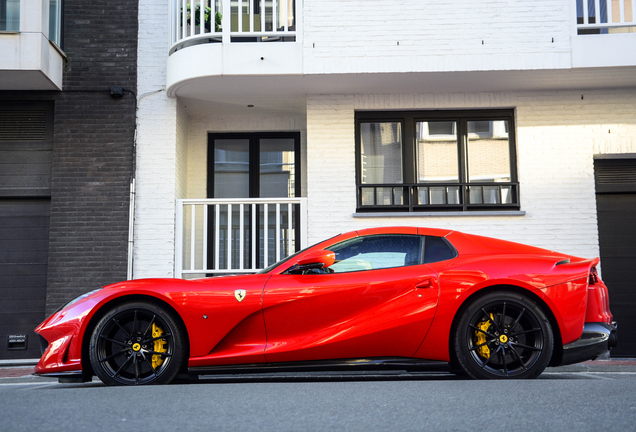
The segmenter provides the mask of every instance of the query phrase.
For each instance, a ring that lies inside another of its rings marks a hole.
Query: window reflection
[[[397,122],[379,122],[377,123],[362,123],[360,129],[361,137],[362,183],[370,184],[377,183],[402,183],[402,142],[401,123]]]
[[[417,148],[418,170],[418,182],[459,182],[458,168],[457,123],[453,121],[441,121],[439,122],[417,122],[416,127],[416,132],[418,139]]]
[[[495,121],[467,121],[468,131],[467,143],[468,145],[468,182],[511,182],[508,126],[507,121],[501,120]],[[489,198],[486,202],[492,203]]]

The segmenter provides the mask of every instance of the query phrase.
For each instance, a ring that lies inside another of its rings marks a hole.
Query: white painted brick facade
[[[448,228],[522,242],[587,257],[599,256],[593,171],[593,154],[636,153],[636,89],[581,91],[415,94],[307,95],[306,113],[291,116],[262,115],[216,116],[185,111],[184,101],[165,97],[168,50],[168,0],[141,0],[139,4],[137,184],[134,242],[134,277],[170,277],[174,275],[176,198],[206,198],[207,156],[207,132],[301,131],[302,195],[308,197],[309,244],[340,232],[372,226],[407,225]],[[570,68],[574,2],[570,0],[444,0],[440,2],[359,0],[303,0],[303,74],[311,74],[555,69]],[[522,216],[398,217],[355,218],[355,110],[473,109],[478,108],[514,108],[516,113],[517,154]]]
[[[383,0],[304,0],[304,73],[325,73],[500,70],[529,69],[554,69],[571,67],[570,47],[571,23],[574,16],[570,0],[449,0],[424,2],[420,0],[387,1]]]
[[[138,115],[136,177],[136,197],[134,231],[133,278],[156,277],[172,277],[174,272],[175,228],[175,200],[178,192],[186,189],[182,179],[183,175],[185,148],[179,150],[178,139],[182,139],[187,123],[181,112],[178,120],[177,100],[165,96],[165,80],[168,45],[168,0],[140,0],[139,6],[138,85]]]
[[[176,100],[167,98],[162,91],[141,101],[138,112],[139,118],[137,145],[137,182],[135,217],[133,270],[133,278],[152,277],[172,277],[174,268],[175,216],[175,202],[177,186],[176,168],[177,164],[177,131]]]
[[[307,122],[308,199],[309,203],[309,243],[341,232],[373,226],[406,225],[448,228],[521,242],[587,257],[594,257],[599,255],[594,186],[593,153],[629,152],[636,153],[636,90],[580,92],[548,92],[428,95],[322,95],[308,97]],[[353,115],[355,110],[446,109],[499,108],[516,107],[518,169],[522,210],[526,212],[525,216],[491,217],[397,217],[355,218],[355,168]]]

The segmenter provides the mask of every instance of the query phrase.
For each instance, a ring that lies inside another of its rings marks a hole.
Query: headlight
[[[102,289],[103,288],[99,288],[92,291],[83,294],[75,298],[63,305],[57,310],[54,313],[54,314],[59,312],[64,309],[81,300]]]

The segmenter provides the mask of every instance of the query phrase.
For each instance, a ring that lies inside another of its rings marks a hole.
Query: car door
[[[326,272],[303,274],[287,273],[272,275],[266,283],[263,296],[263,311],[267,336],[265,355],[267,362],[395,356],[412,356],[423,340],[434,317],[439,295],[439,285],[434,271],[423,263],[424,237],[410,234],[383,234],[355,237],[326,248],[336,253],[336,261]]]

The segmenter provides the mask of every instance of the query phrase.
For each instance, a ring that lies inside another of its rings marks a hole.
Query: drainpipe
[[[134,241],[134,225],[135,203],[135,190],[136,184],[135,173],[133,173],[130,185],[129,212],[129,226],[128,249],[127,277],[127,280],[133,280],[133,263]],[[136,129],[135,131],[135,147],[136,145]],[[135,152],[133,152],[134,157],[136,157]],[[135,165],[133,161],[133,166]]]

